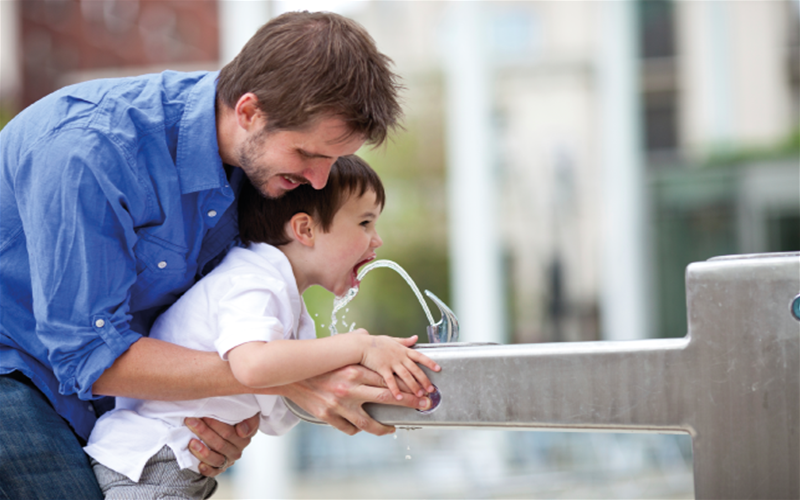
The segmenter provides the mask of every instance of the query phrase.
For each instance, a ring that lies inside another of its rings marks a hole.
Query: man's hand
[[[192,454],[200,460],[199,472],[208,477],[214,477],[221,473],[239,459],[244,448],[249,444],[252,436],[258,431],[259,415],[257,414],[234,426],[229,425],[208,417],[200,419],[194,418],[186,418],[184,424],[197,435],[199,439],[192,439],[189,444],[189,448]]]
[[[282,393],[312,415],[349,435],[353,435],[362,430],[375,435],[385,435],[395,431],[394,427],[384,425],[376,421],[365,412],[362,405],[368,402],[395,405],[424,410],[430,406],[430,399],[426,397],[418,397],[411,394],[405,384],[401,384],[402,397],[399,401],[394,398],[380,375],[360,365],[351,365],[316,377],[285,386]]]

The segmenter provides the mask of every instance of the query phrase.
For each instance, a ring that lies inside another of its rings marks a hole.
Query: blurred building
[[[636,3],[637,81],[644,200],[646,276],[648,330],[640,336],[681,336],[685,334],[684,268],[688,263],[721,254],[800,250],[800,143],[800,14],[797,0],[765,2],[678,2],[654,0]],[[502,196],[500,209],[512,338],[519,342],[599,339],[600,252],[603,238],[602,167],[600,163],[600,100],[597,53],[603,34],[600,21],[603,2],[494,2],[484,3],[493,109],[492,132],[494,170]],[[352,15],[365,25],[398,66],[409,87],[408,121],[430,128],[444,126],[442,96],[442,36],[451,7],[447,2],[370,2]]]
[[[800,249],[800,197],[797,174],[800,110],[800,15],[797,0],[762,2],[680,2],[653,0],[637,2],[637,84],[643,183],[645,279],[648,326],[641,336],[682,336],[685,332],[683,271],[687,263],[720,254]],[[492,1],[483,4],[492,112],[489,125],[492,168],[501,195],[497,222],[501,229],[509,340],[524,342],[600,339],[601,251],[603,244],[602,136],[598,47],[603,36],[601,21],[602,2],[544,2]],[[181,1],[159,0],[30,0],[2,2],[1,108],[14,112],[63,85],[91,78],[165,70],[217,69],[220,65],[220,4],[215,0]],[[446,162],[445,133],[444,37],[452,7],[448,2],[353,2],[348,14],[366,26],[382,50],[393,58],[406,83],[406,131],[382,154],[369,158],[384,168],[392,200],[384,217],[393,229],[384,251],[422,279],[421,287],[437,290],[447,301],[447,255],[445,185]],[[378,327],[398,323],[393,308],[411,316],[394,298],[388,304],[371,304]],[[264,4],[265,21],[272,6]]]
[[[15,102],[6,105],[18,110],[65,85],[93,78],[131,75],[170,69],[212,69],[217,67],[219,56],[218,9],[217,0],[176,1],[160,0],[26,0],[24,1],[3,1],[4,53],[2,72],[6,88],[6,74],[11,78],[6,89]]]
[[[684,266],[719,254],[800,250],[800,2],[793,0],[760,1],[636,1],[635,78],[638,135],[644,227],[641,252],[646,256],[645,280],[648,327],[641,336],[681,336],[685,334]],[[491,147],[491,169],[500,193],[497,220],[500,231],[509,341],[528,342],[601,339],[601,251],[604,244],[603,139],[599,47],[605,35],[601,20],[605,2],[497,1],[482,3],[491,110],[487,126]],[[230,56],[225,40],[250,36],[245,29],[266,21],[272,6],[262,2],[262,18],[223,20],[225,10],[217,0],[0,0],[0,110],[12,113],[61,86],[94,77],[119,76],[171,69],[218,69]],[[397,260],[419,284],[448,301],[447,181],[445,40],[454,2],[371,1],[353,2],[346,14],[362,23],[396,64],[406,83],[406,129],[384,150],[365,152],[384,178],[389,200],[380,225],[385,244],[380,256]],[[535,433],[519,433],[507,439],[505,466],[517,472],[510,480],[491,479],[477,451],[456,431],[405,437],[389,446],[368,435],[349,439],[328,428],[299,429],[295,468],[306,480],[294,489],[311,497],[325,496],[334,480],[355,491],[367,476],[364,497],[393,491],[422,496],[532,496],[531,484],[564,483],[565,496],[590,496],[610,473],[601,466],[611,464],[620,477],[630,475],[631,444],[617,446],[591,435],[553,439]],[[425,320],[404,281],[374,283],[377,293],[359,298],[370,318],[357,320],[383,334],[422,333]],[[685,476],[688,438],[673,450],[666,439],[650,446],[661,469],[677,463]],[[590,450],[595,477],[580,463],[577,474],[591,479],[585,493],[575,494],[573,468]],[[244,8],[259,2],[235,2]]]

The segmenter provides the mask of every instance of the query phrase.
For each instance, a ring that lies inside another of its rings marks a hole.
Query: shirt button
[[[214,210],[209,210],[207,214],[210,217],[215,217],[217,214],[218,213]]]
[[[91,412],[95,411],[94,410],[93,406],[90,404],[88,405],[87,406],[87,410]]]
[[[103,328],[105,324],[105,321],[102,319],[97,319],[95,323],[95,326],[98,328]]]
[[[166,261],[162,261],[157,264],[157,265],[159,269],[163,269],[167,267],[167,263]]]

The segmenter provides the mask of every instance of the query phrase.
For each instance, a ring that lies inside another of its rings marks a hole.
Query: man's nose
[[[303,172],[303,176],[313,188],[318,190],[324,188],[327,183],[330,172],[335,159],[324,159],[326,160],[321,160],[312,167]]]

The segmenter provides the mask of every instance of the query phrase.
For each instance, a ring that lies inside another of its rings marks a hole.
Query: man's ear
[[[255,129],[259,130],[264,128],[266,124],[266,118],[264,114],[258,106],[258,97],[253,93],[249,92],[242,95],[237,102],[235,106],[235,113],[238,125],[248,131]]]
[[[300,212],[294,215],[288,223],[290,236],[295,240],[305,246],[310,247],[314,246],[316,231],[316,227],[314,219],[307,213]]]

